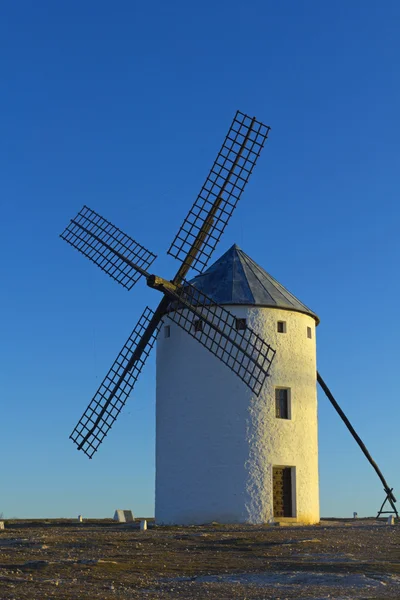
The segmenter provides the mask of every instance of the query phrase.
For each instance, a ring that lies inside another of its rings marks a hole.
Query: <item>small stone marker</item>
[[[5,526],[4,525],[4,521],[0,521],[0,530],[4,530]]]
[[[358,518],[358,513],[357,512],[353,512],[353,517],[354,519]]]
[[[120,522],[118,523],[132,522],[134,521],[134,517],[132,511],[130,510],[123,510],[117,509],[115,512],[114,516],[114,520]]]
[[[77,519],[79,523],[82,523],[83,522],[83,518],[82,515],[78,515],[78,519]]]
[[[393,525],[395,524],[395,520],[394,515],[390,515],[388,518],[387,523],[389,525]]]
[[[147,521],[146,519],[142,519],[140,522],[140,530],[142,531],[146,531],[147,529]]]

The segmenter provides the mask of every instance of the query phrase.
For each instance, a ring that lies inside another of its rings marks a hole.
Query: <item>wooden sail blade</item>
[[[152,253],[101,216],[85,205],[78,214],[70,223],[61,235],[63,239],[87,257],[111,277],[129,291],[140,277],[142,271],[146,270],[155,260],[156,255]]]
[[[212,299],[201,292],[186,281],[183,286],[174,293],[175,301],[171,302],[167,315],[171,320],[188,333],[232,370],[257,396],[260,392],[275,355],[275,350],[246,324],[220,305],[215,304]]]
[[[126,402],[138,378],[154,344],[161,322],[159,318],[155,324],[153,318],[155,313],[147,306],[138,322],[100,386],[95,395],[70,436],[73,442],[91,459],[112,426]],[[146,334],[150,324],[153,324],[153,331],[149,337],[149,341],[145,344],[137,358],[132,365],[132,356]]]
[[[215,248],[219,241],[248,181],[267,138],[270,128],[258,121],[238,111],[235,116],[221,148],[206,180],[197,198],[170,247],[168,253],[184,263],[181,275],[185,277],[186,273],[190,267],[200,272],[204,270]]]

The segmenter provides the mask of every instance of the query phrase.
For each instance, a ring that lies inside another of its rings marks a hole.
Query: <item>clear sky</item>
[[[165,253],[200,188],[237,108],[272,126],[269,139],[245,193],[214,256],[215,260],[234,242],[318,314],[318,367],[390,482],[400,495],[398,464],[399,396],[399,276],[400,4],[394,0],[305,1],[235,0],[169,1],[20,0],[0,3],[0,241],[1,247],[0,348],[1,468],[0,511],[7,517],[111,516],[115,508],[131,508],[138,516],[154,513],[155,358],[153,354],[122,415],[92,462],[76,450],[68,436],[146,305],[155,306],[160,298],[141,281],[129,294],[57,236],[85,203],[159,255],[155,272],[171,278],[178,264]],[[341,516],[374,514],[383,500],[381,484],[323,394],[319,392],[321,514]]]

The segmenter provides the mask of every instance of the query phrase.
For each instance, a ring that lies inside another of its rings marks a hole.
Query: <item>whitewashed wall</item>
[[[276,309],[226,306],[235,316],[248,318],[248,324],[278,351],[269,376],[259,397],[255,396],[240,379],[189,335],[166,318],[165,323],[170,326],[170,337],[166,339],[162,328],[157,343],[156,463],[156,495],[155,514],[157,523],[195,524],[215,521],[226,523],[242,522],[263,523],[273,517],[272,486],[272,465],[296,468],[296,489],[295,508],[298,522],[313,523],[319,521],[315,322],[312,317],[300,313]],[[291,387],[291,420],[277,419],[275,415],[275,386]],[[287,333],[277,333],[277,320],[286,321]],[[312,327],[312,339],[307,338],[307,326]]]

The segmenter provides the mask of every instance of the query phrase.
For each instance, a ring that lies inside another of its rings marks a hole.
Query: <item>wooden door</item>
[[[292,469],[289,467],[273,467],[273,507],[274,517],[292,517]]]

